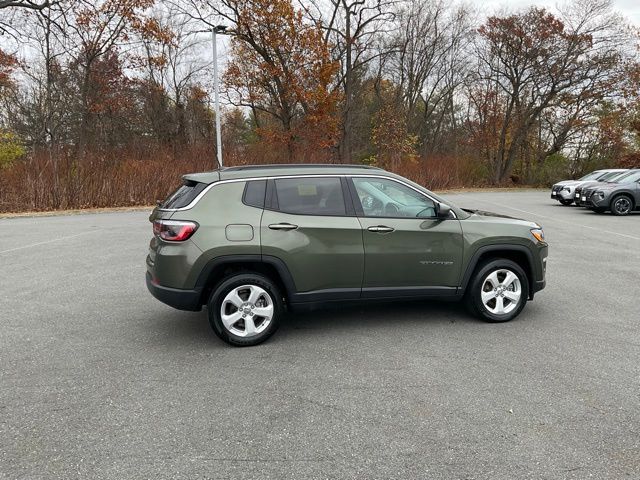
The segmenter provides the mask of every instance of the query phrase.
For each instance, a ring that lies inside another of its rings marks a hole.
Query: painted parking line
[[[76,234],[74,235],[65,236],[45,241],[26,245],[21,246],[6,250],[0,251],[0,255],[17,251],[39,246],[70,239],[97,232],[102,229],[97,229],[93,230]]]

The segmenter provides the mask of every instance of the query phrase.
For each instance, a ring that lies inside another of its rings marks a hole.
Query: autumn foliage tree
[[[616,88],[620,52],[613,47],[609,22],[601,17],[602,4],[594,3],[589,8],[578,12],[579,17],[573,22],[563,21],[544,9],[532,7],[525,12],[502,17],[491,17],[478,29],[482,42],[477,51],[480,60],[478,80],[492,82],[500,101],[495,104],[500,109],[500,123],[496,138],[498,144],[490,152],[489,162],[493,171],[493,181],[498,184],[510,175],[515,162],[544,112],[559,105],[577,101],[577,97],[598,99]]]
[[[232,59],[225,76],[225,84],[233,93],[232,98],[237,105],[251,108],[258,123],[259,134],[268,141],[283,145],[290,161],[302,147],[309,146],[321,149],[335,146],[338,126],[336,111],[338,95],[329,89],[338,70],[338,63],[332,60],[319,25],[305,23],[301,10],[296,10],[290,0],[247,0],[234,2],[236,25],[233,33],[232,48]]]

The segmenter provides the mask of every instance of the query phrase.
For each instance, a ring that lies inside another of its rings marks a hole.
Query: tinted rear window
[[[187,181],[168,197],[160,206],[160,208],[167,209],[173,209],[182,208],[188,205],[207,187],[207,184],[198,182]]]
[[[266,180],[248,181],[245,188],[243,199],[243,202],[248,205],[256,207],[263,208],[264,206],[266,187]]]

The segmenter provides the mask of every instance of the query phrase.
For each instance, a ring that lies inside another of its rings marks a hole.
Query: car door
[[[349,178],[349,186],[358,218],[362,227],[365,257],[362,297],[443,294],[455,294],[461,269],[463,242],[460,222],[453,215],[445,220],[436,217],[436,202],[413,187],[390,178],[370,176]]]
[[[299,176],[270,179],[268,183],[266,205],[261,222],[262,255],[276,257],[284,262],[292,276],[297,292],[291,301],[297,302],[348,299],[359,299],[364,265],[364,252],[361,227],[348,194],[346,180],[339,176]]]

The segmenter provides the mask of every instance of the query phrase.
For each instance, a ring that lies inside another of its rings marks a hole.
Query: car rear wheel
[[[277,286],[268,278],[259,274],[248,273],[234,275],[221,283],[212,293],[208,305],[208,312],[210,324],[216,335],[224,341],[234,346],[250,346],[262,343],[275,333],[278,327],[283,310],[283,302]]]
[[[529,293],[529,284],[526,274],[518,264],[510,260],[504,259],[496,259],[487,262],[480,266],[471,280],[466,299],[467,305],[473,313],[484,321],[496,323],[509,321],[516,317],[523,309],[527,301]]]
[[[614,215],[621,216],[628,215],[633,209],[633,201],[628,195],[621,194],[613,198],[611,202],[611,211]]]

